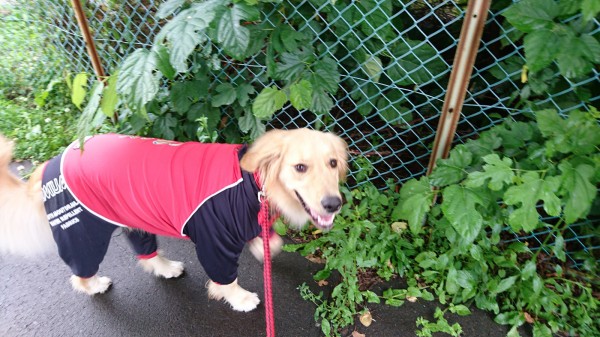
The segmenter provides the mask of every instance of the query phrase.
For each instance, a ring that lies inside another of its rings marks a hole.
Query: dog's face
[[[263,180],[267,196],[272,204],[293,224],[300,226],[305,224],[309,220],[322,229],[330,229],[333,224],[334,217],[342,206],[342,200],[338,185],[345,177],[347,169],[347,145],[341,138],[333,134],[305,129],[297,129],[288,131],[276,130],[268,132],[257,140],[242,159],[242,168],[252,172],[258,170]]]

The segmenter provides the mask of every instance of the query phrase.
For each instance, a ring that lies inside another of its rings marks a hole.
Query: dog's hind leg
[[[71,284],[74,290],[80,292],[90,295],[100,294],[105,292],[111,287],[112,281],[107,277],[94,276],[87,278],[82,278],[75,275],[72,275],[70,279]]]
[[[153,273],[155,276],[167,278],[175,278],[181,276],[184,270],[184,266],[182,262],[176,261],[172,261],[162,256],[160,251],[157,250],[157,244],[156,235],[138,230],[128,230],[126,232],[128,238],[133,248],[137,255],[140,265],[146,272]]]
[[[207,285],[209,298],[217,300],[224,300],[229,303],[234,310],[243,312],[247,312],[255,309],[260,302],[257,294],[248,291],[242,288],[235,279],[232,283],[223,285],[210,280]]]

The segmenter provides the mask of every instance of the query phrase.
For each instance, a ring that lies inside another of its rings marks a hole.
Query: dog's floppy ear
[[[336,158],[338,162],[338,173],[341,181],[345,181],[347,175],[348,169],[348,144],[340,137],[332,133],[328,136],[333,137],[333,143],[334,145]]]
[[[253,172],[258,170],[264,173],[270,165],[275,162],[280,158],[284,144],[284,139],[287,131],[281,130],[271,130],[258,138],[249,148],[240,161],[241,168],[246,171]]]

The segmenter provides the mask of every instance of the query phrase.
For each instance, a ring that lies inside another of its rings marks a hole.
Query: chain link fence
[[[317,49],[320,54],[333,58],[339,65],[342,76],[327,126],[339,133],[347,140],[354,157],[367,158],[374,168],[370,181],[382,187],[389,178],[399,183],[425,174],[446,90],[467,1],[449,0],[410,1],[366,0],[342,6],[331,0],[290,1],[296,10],[280,14],[277,5],[266,17],[285,16],[289,22],[303,22],[297,29],[312,36],[312,44],[323,46]],[[545,94],[531,93],[531,87],[521,81],[525,62],[523,47],[517,42],[520,34],[501,17],[511,1],[497,1],[490,10],[457,130],[455,144],[464,142],[509,117],[517,118],[524,112],[545,108],[553,108],[564,114],[575,109],[585,109],[583,96],[595,106],[600,105],[600,82],[597,68],[593,69],[593,75],[581,81],[568,80],[549,68],[544,76],[560,78],[560,90]],[[20,1],[16,6],[26,6],[32,15],[17,18],[4,13],[4,19],[22,23],[35,34],[37,43],[29,46],[16,46],[0,40],[10,53],[20,53],[30,60],[28,68],[15,63],[13,76],[52,76],[58,60],[59,67],[72,73],[93,72],[70,2],[56,0]],[[148,1],[130,1],[92,0],[84,4],[90,28],[105,70],[109,74],[119,66],[125,57],[138,48],[148,48],[166,20],[159,20],[156,15],[160,2]],[[265,51],[260,51],[242,63],[224,57],[220,60],[223,73],[232,81],[241,78],[249,80],[265,78],[267,70],[259,60],[265,57]],[[598,252],[597,219],[571,227],[564,239],[579,251]],[[297,111],[288,104],[270,122],[270,127],[289,128],[306,126],[317,127],[323,117]],[[514,240],[535,240],[541,245],[541,237],[550,233],[543,231],[525,239],[514,233]],[[592,18],[593,34],[600,33],[600,22]],[[535,103],[526,103],[527,96],[539,95]],[[349,176],[356,175],[360,169],[353,166]]]

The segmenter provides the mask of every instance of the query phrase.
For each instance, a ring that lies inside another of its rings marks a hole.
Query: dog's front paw
[[[109,277],[105,277],[93,276],[89,278],[81,278],[72,274],[70,281],[72,286],[74,290],[80,292],[90,295],[100,294],[106,292],[110,287],[112,283]]]
[[[159,254],[149,259],[143,259],[138,262],[146,272],[152,273],[156,276],[167,278],[175,278],[181,276],[184,270],[184,263],[177,261],[172,261],[163,257]]]
[[[260,302],[260,300],[257,294],[252,292],[247,291],[244,289],[240,288],[241,290],[239,294],[229,299],[226,298],[233,310],[244,312],[248,312],[253,310],[257,307]]]
[[[252,311],[257,307],[260,302],[260,300],[257,294],[248,291],[239,286],[236,279],[235,281],[229,284],[225,285],[218,284],[210,280],[207,286],[209,298],[220,300],[224,300],[230,304],[233,310],[244,312]]]

